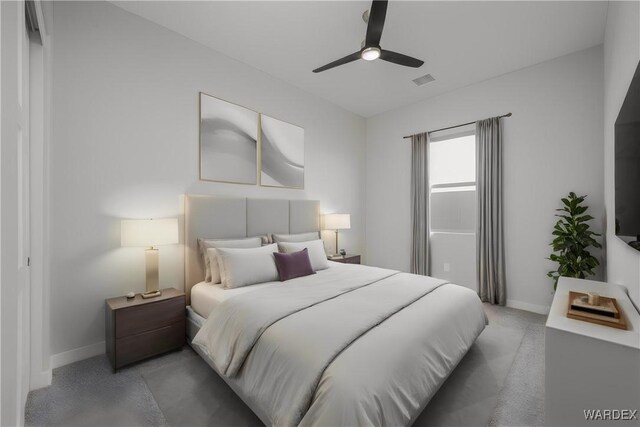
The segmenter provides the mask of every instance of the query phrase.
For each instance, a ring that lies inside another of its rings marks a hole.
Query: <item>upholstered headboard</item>
[[[203,195],[195,195],[187,194],[185,198],[184,224],[185,254],[185,292],[189,302],[191,287],[204,280],[204,266],[198,250],[198,238],[238,238],[262,235],[269,233],[300,233],[320,230],[319,216],[321,211],[319,201],[303,200],[228,198]]]

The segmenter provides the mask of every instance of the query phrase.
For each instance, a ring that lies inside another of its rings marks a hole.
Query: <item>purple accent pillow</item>
[[[315,274],[315,272],[312,268],[307,248],[297,252],[285,253],[280,253],[274,252],[275,261],[279,276],[280,281],[286,281],[295,278]]]

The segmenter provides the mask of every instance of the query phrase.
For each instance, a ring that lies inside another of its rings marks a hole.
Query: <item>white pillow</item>
[[[304,242],[316,240],[320,239],[319,232],[306,232],[308,233],[288,234],[273,234],[271,235],[273,243],[290,242]]]
[[[221,276],[223,288],[236,288],[271,281],[277,281],[279,277],[273,253],[278,251],[277,244],[272,244],[258,248],[245,248],[233,249],[227,248],[209,249],[208,252],[212,251],[217,251],[217,258]]]
[[[202,239],[198,239],[199,246],[202,254],[205,266],[205,281],[216,284],[221,282],[216,255],[214,250],[210,255],[207,249],[214,248],[251,248],[260,247],[263,241],[261,237],[250,237],[252,238],[232,239],[212,239],[208,240]]]
[[[325,252],[324,245],[322,240],[312,240],[314,241],[298,242],[282,242],[277,244],[281,252],[286,253],[296,252],[307,248],[312,267],[315,271],[329,268],[327,257]]]

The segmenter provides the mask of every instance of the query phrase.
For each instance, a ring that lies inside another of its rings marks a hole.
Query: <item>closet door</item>
[[[0,149],[0,229],[1,327],[2,331],[1,372],[2,379],[0,425],[24,425],[24,408],[29,387],[30,357],[30,277],[29,268],[30,245],[29,174],[30,143],[29,132],[29,33],[27,27],[24,1],[1,1],[0,6],[0,67],[1,117],[0,130],[2,135]]]
[[[18,358],[18,395],[21,402],[25,402],[29,389],[30,355],[30,263],[30,157],[29,87],[30,57],[29,49],[30,43],[26,17],[25,2],[21,0],[18,4],[18,33],[17,37],[18,71],[18,94],[17,117],[18,135],[17,158],[17,171],[18,247]]]

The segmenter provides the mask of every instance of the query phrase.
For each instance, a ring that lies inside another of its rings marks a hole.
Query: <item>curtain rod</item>
[[[428,133],[432,133],[447,130],[465,126],[476,123],[475,121],[471,122],[443,128],[430,131],[426,132]],[[510,112],[508,113],[497,117],[500,118],[511,117],[512,113]],[[410,135],[402,137],[405,138],[403,139],[410,138],[417,134],[413,134],[415,135]]]

